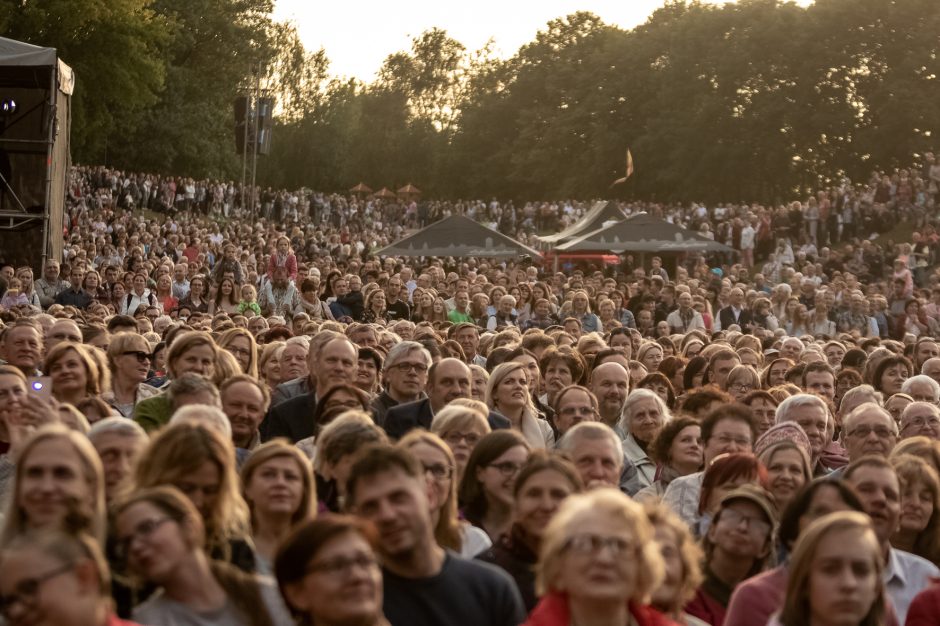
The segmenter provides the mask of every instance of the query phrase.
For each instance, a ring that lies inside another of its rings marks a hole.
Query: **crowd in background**
[[[854,185],[847,180],[781,206],[622,203],[625,212],[647,211],[730,245],[731,255],[625,256],[614,266],[593,259],[556,270],[533,259],[379,258],[374,250],[446,214],[462,213],[528,243],[577,221],[591,203],[387,200],[313,192],[258,190],[252,215],[237,185],[79,167],[70,172],[65,253],[39,269],[0,262],[0,494],[6,506],[0,531],[0,612],[9,624],[174,626],[178,624],[568,625],[936,624],[940,618],[940,476],[940,279],[935,214],[940,169],[929,157],[923,165]],[[909,241],[887,240],[897,223],[909,224]]]

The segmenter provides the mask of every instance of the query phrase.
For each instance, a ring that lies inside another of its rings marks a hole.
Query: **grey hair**
[[[926,375],[918,374],[905,380],[901,387],[901,392],[910,395],[910,390],[913,385],[919,383],[925,383],[930,387],[934,403],[940,401],[940,385],[932,378]]]
[[[849,390],[841,397],[839,410],[842,412],[844,407],[848,406],[850,402],[864,403],[857,401],[861,398],[869,398],[868,401],[883,406],[884,402],[884,398],[882,393],[876,390],[871,385],[863,384]]]
[[[933,415],[940,418],[940,407],[934,404],[927,402],[914,402],[910,404],[903,410],[899,421],[901,425],[904,425],[905,421],[909,414],[912,408],[928,407]],[[901,426],[902,430],[907,426]]]
[[[820,397],[812,394],[804,393],[800,393],[789,397],[783,400],[778,406],[775,413],[775,423],[778,424],[788,421],[793,421],[789,415],[790,411],[803,407],[813,406],[822,410],[829,421],[829,411],[824,400]]]
[[[193,404],[182,407],[175,412],[170,419],[169,424],[173,424],[182,422],[197,423],[220,432],[227,440],[231,440],[232,436],[232,432],[231,423],[226,415],[220,408],[203,404]]]
[[[597,421],[585,421],[577,424],[567,431],[557,444],[557,449],[564,452],[571,452],[584,440],[601,440],[606,439],[610,441],[615,450],[621,451],[621,455],[618,455],[621,460],[621,470],[624,464],[624,457],[622,453],[622,442],[620,438],[613,429],[601,422]]]
[[[305,335],[299,335],[288,338],[285,342],[285,345],[302,345],[305,350],[309,350],[310,342],[310,338]]]
[[[146,439],[148,436],[145,430],[138,424],[134,421],[120,416],[112,416],[100,420],[91,426],[88,437],[94,445],[97,439],[107,434],[115,434],[128,437],[138,437]]]
[[[662,425],[669,423],[673,417],[671,412],[666,404],[659,395],[650,389],[642,388],[638,388],[630,392],[625,401],[619,425],[625,433],[629,433],[634,405],[640,401],[646,399],[653,400],[656,404],[662,417]]]
[[[202,392],[209,392],[214,398],[217,404],[221,405],[220,395],[218,389],[214,383],[209,379],[194,373],[187,373],[171,381],[167,389],[166,394],[168,400],[171,406],[175,406],[175,401],[178,396]]]
[[[843,419],[843,426],[842,428],[843,438],[850,429],[850,423],[857,419],[866,412],[871,410],[875,410],[885,417],[886,421],[896,437],[899,433],[898,426],[893,417],[890,413],[878,404],[871,402],[866,402],[856,407],[847,415]]]
[[[419,343],[415,341],[400,341],[389,350],[384,362],[384,370],[386,371],[407,356],[410,352],[420,352],[425,361],[426,365],[430,367],[433,361],[429,351]]]

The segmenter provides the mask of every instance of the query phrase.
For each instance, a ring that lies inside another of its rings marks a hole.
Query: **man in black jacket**
[[[470,398],[471,374],[466,364],[455,358],[446,358],[431,367],[427,389],[428,397],[420,400],[388,409],[386,414],[384,428],[391,439],[399,439],[412,429],[419,428],[429,429],[434,415],[452,401],[458,398]],[[488,420],[492,429],[509,428],[510,424],[508,418],[491,410]]]
[[[750,311],[745,308],[744,302],[745,298],[744,293],[741,289],[736,287],[731,290],[730,295],[730,305],[724,308],[719,311],[719,318],[720,330],[726,330],[733,325],[738,325],[743,333],[747,334],[751,333],[752,316]]]

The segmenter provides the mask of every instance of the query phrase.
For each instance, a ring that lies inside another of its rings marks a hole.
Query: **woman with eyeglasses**
[[[760,377],[756,370],[746,365],[736,365],[729,371],[721,390],[728,392],[739,403],[750,391],[761,388]]]
[[[309,625],[354,624],[358,626],[389,626],[383,614],[383,592],[382,575],[375,551],[377,540],[374,528],[355,517],[332,515],[305,524],[296,529],[280,547],[275,562],[275,571],[282,594],[300,624]]]
[[[485,435],[492,431],[487,419],[489,409],[481,402],[482,408],[478,410],[468,406],[462,406],[452,402],[434,416],[430,430],[447,444],[454,458],[455,464],[455,483],[459,485],[462,479],[466,465],[474,448]]]
[[[147,600],[133,609],[133,619],[146,624],[223,624],[237,626],[274,626],[290,623],[290,617],[272,580],[247,574],[226,563],[211,559],[206,550],[207,532],[203,518],[189,499],[175,488],[163,486],[139,490],[115,505],[113,513],[116,550],[132,572],[142,581],[156,586],[159,590]]]
[[[257,379],[259,374],[258,363],[258,350],[256,341],[253,335],[245,328],[231,328],[220,335],[217,342],[218,347],[232,354],[238,362],[242,373]]]
[[[572,494],[583,491],[583,484],[577,469],[567,460],[555,452],[534,451],[520,471],[513,489],[514,500],[512,525],[509,533],[501,537],[499,541],[477,558],[499,566],[512,576],[522,596],[528,613],[536,604],[534,568],[546,527],[565,499]]]
[[[465,517],[470,523],[486,532],[493,543],[509,531],[512,522],[513,490],[516,477],[529,455],[531,447],[522,434],[514,430],[497,430],[483,437],[476,446],[470,456],[459,489],[460,501]]]
[[[651,525],[639,504],[615,489],[604,488],[570,496],[562,504],[543,534],[535,578],[536,591],[542,597],[524,626],[581,626],[597,624],[620,624],[636,626],[675,626],[673,622],[648,606],[652,593],[663,582],[664,563]]]
[[[114,616],[110,592],[110,577],[108,565],[97,542],[87,535],[48,529],[18,536],[2,553],[0,560],[0,613],[8,626],[33,626],[39,624],[53,624],[57,626],[139,626],[134,622],[122,620]]]
[[[107,362],[112,378],[111,391],[102,395],[103,399],[124,417],[128,418],[132,417],[136,403],[159,394],[159,389],[145,383],[149,376],[151,364],[151,350],[148,341],[136,333],[120,333],[113,336],[107,351]]]
[[[397,445],[410,451],[424,467],[429,486],[431,513],[436,542],[443,548],[455,551],[465,558],[473,558],[491,546],[491,541],[484,531],[458,518],[457,499],[457,481],[455,477],[455,460],[447,444],[439,436],[420,430],[413,430],[400,440]]]

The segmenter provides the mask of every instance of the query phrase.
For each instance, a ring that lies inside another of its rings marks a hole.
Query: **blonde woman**
[[[456,405],[452,402],[434,416],[431,426],[431,432],[441,438],[449,447],[455,461],[456,483],[461,480],[468,460],[475,446],[491,429],[487,419],[488,412],[482,412],[469,407]]]
[[[567,626],[571,624],[635,624],[639,626],[665,625],[669,623],[647,605],[653,593],[660,585],[664,577],[664,563],[652,527],[641,506],[619,491],[611,488],[601,488],[582,494],[571,495],[565,500],[544,532],[536,572],[536,591],[542,598],[525,623],[526,626]]]
[[[500,364],[493,370],[487,385],[486,402],[489,407],[509,418],[512,428],[522,433],[533,449],[545,448],[550,449],[554,447],[554,435],[550,425],[546,421],[539,418],[528,388],[528,371],[525,364],[514,362]]]
[[[140,458],[136,467],[134,484],[135,490],[160,486],[174,486],[186,495],[202,516],[205,526],[207,551],[214,558],[227,561],[248,572],[255,572],[256,565],[253,551],[249,542],[249,510],[240,493],[240,484],[235,466],[234,446],[217,430],[192,421],[183,421],[170,425],[158,432]]]
[[[282,382],[280,363],[281,353],[287,344],[283,341],[277,341],[263,345],[258,361],[258,373],[260,378],[267,386],[272,394],[277,385]]]
[[[316,518],[317,508],[317,493],[311,463],[305,454],[285,440],[276,439],[263,444],[253,451],[241,469],[241,489],[251,515],[252,537],[260,573],[270,574],[278,545],[297,527]]]
[[[436,542],[443,548],[455,551],[465,558],[474,558],[491,545],[491,541],[484,531],[458,518],[456,461],[448,445],[437,435],[419,430],[413,430],[400,440],[397,445],[410,451],[423,466],[430,485],[429,491],[432,520]]]
[[[242,373],[258,379],[258,353],[257,344],[253,335],[246,328],[232,328],[222,333],[218,339],[218,347],[232,354],[238,362]]]

